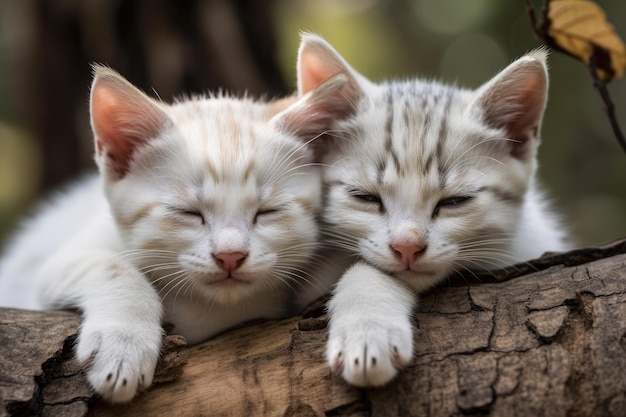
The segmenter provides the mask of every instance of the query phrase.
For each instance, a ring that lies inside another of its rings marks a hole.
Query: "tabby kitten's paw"
[[[125,402],[131,400],[135,394],[151,385],[162,342],[162,333],[160,327],[144,323],[133,325],[126,324],[113,326],[95,325],[85,322],[79,336],[76,352],[78,360],[89,365],[87,372],[88,380],[97,393],[109,402]]]
[[[400,369],[404,368],[411,360],[413,349],[413,334],[409,317],[395,317],[388,320],[382,320],[357,318],[350,323],[334,323],[330,329],[327,350],[327,359],[331,368],[336,374],[340,375],[350,384],[361,387],[384,385],[394,378]]]

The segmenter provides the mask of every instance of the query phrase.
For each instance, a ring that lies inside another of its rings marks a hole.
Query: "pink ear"
[[[298,94],[303,95],[313,90],[334,76],[342,73],[348,80],[345,87],[350,99],[354,99],[358,89],[358,75],[345,61],[336,51],[333,47],[320,37],[309,33],[303,33],[298,56],[297,72],[298,76]]]
[[[96,155],[102,169],[116,179],[121,179],[127,174],[133,154],[138,147],[157,137],[162,130],[172,122],[158,104],[132,85],[116,72],[106,67],[94,66],[95,77],[92,85],[90,102],[91,122],[96,142]]]
[[[297,102],[275,117],[274,122],[284,131],[297,137],[306,142],[321,137],[330,130],[334,129],[337,123],[354,115],[357,109],[358,103],[364,95],[363,85],[367,82],[348,65],[338,53],[324,40],[316,35],[304,33],[298,55],[298,91],[300,98]],[[327,142],[327,137],[322,140],[314,140],[314,146],[319,154],[325,147],[322,142]]]
[[[489,125],[496,128],[503,128],[506,132],[508,138],[514,141],[510,144],[512,156],[521,159],[529,157],[531,152],[539,138],[539,131],[546,103],[548,81],[545,52],[539,50],[531,53],[517,60],[479,89],[478,105],[483,111],[483,119]]]
[[[346,73],[347,69],[338,55],[324,40],[314,35],[308,34],[304,34],[302,38],[298,59],[298,90],[301,95],[305,94],[314,89],[333,76],[340,73]]]

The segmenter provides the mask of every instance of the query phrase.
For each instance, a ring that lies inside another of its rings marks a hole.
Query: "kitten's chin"
[[[228,274],[228,276],[216,279],[209,281],[206,285],[213,288],[218,287],[229,289],[232,288],[236,288],[239,286],[243,286],[250,285],[251,282],[242,278],[232,276]]]
[[[394,277],[404,283],[416,292],[424,291],[432,287],[438,283],[444,278],[445,274],[437,271],[431,270],[416,271],[412,270],[406,270],[401,272],[397,272],[393,274]]]
[[[224,305],[231,305],[239,303],[243,300],[250,297],[254,293],[253,286],[250,282],[245,282],[230,277],[210,284],[203,284],[200,291],[204,297],[212,303],[213,302]]]
[[[193,281],[195,283],[189,288],[191,291],[188,295],[185,289],[180,291],[193,298],[195,294],[199,295],[210,303],[215,303],[225,305],[238,303],[254,294],[255,288],[254,282],[246,278],[228,274],[220,275],[196,276]]]

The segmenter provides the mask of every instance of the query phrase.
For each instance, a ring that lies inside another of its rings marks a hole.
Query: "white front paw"
[[[362,387],[384,385],[395,377],[399,370],[403,368],[410,362],[413,351],[413,333],[409,317],[397,317],[391,320],[359,319],[331,322],[327,352],[327,359],[332,370],[343,377],[350,384]]]
[[[142,323],[131,325],[127,323],[116,323],[108,325],[95,325],[85,322],[79,335],[76,353],[78,360],[89,365],[87,372],[88,379],[93,388],[105,399],[112,402],[123,402],[131,400],[139,390],[146,388],[151,385],[162,342],[162,328],[146,323]]]

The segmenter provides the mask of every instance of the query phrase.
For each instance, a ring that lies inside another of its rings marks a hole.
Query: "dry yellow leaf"
[[[589,67],[589,58],[593,55],[597,58],[596,63],[599,77],[604,81],[609,81],[613,78],[621,78],[626,68],[626,49],[623,42],[615,32],[611,24],[607,22],[605,13],[598,5],[591,1],[585,0],[552,0],[549,4],[548,16],[549,20],[548,34],[552,37],[557,45],[571,54],[580,58]]]

